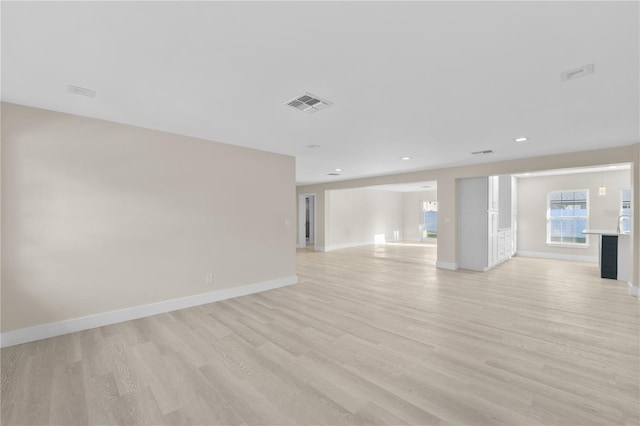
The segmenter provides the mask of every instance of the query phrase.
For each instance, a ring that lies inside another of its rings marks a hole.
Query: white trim
[[[632,296],[640,299],[640,289],[638,286],[634,286],[631,282],[627,282],[628,284],[628,294]]]
[[[407,241],[410,242],[421,242],[423,241],[419,238],[405,238],[403,239],[397,242]]]
[[[76,318],[5,332],[0,334],[0,347],[6,347],[103,326],[150,316],[214,302],[269,290],[294,284],[298,281],[297,276],[293,275],[272,280],[255,283],[233,288],[214,291],[181,298],[168,300],[151,304],[143,305]]]
[[[323,247],[323,251],[330,251],[340,249],[358,247],[377,244],[379,245],[384,243],[376,243],[373,241],[369,241],[367,242],[359,242],[345,243],[328,246]]]
[[[297,248],[306,248],[306,230],[305,228],[306,208],[305,197],[313,197],[313,215],[312,222],[313,228],[312,232],[313,236],[313,245],[317,241],[316,210],[316,193],[306,193],[302,194],[298,194],[298,229]]]
[[[546,245],[550,247],[570,248],[575,249],[587,249],[591,246],[587,243],[563,243],[551,242],[547,242]]]
[[[517,253],[518,257],[528,257],[549,259],[560,260],[581,261],[583,262],[598,263],[598,256],[588,256],[572,255],[555,253],[539,252],[525,251],[519,250]]]
[[[459,268],[458,263],[456,262],[447,262],[437,261],[436,263],[436,267],[438,268],[450,270],[458,270]]]
[[[298,202],[297,209],[298,207],[297,230],[297,248],[303,248],[304,245],[306,245],[305,219],[306,209],[302,209],[305,203],[305,194],[298,194]]]

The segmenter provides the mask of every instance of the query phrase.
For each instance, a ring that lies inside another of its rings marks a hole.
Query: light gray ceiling
[[[297,182],[303,184],[397,172],[633,144],[639,142],[639,2],[90,2],[2,2],[2,100],[292,155],[297,158]],[[306,91],[332,102],[333,106],[309,115],[282,104]],[[595,64],[595,74],[562,83],[560,72],[588,64]],[[96,90],[94,99],[68,93],[66,87],[70,84]],[[475,158],[470,152],[491,148],[495,154]],[[529,136],[528,143],[515,144],[514,137]],[[336,168],[344,169],[340,177],[327,176]]]

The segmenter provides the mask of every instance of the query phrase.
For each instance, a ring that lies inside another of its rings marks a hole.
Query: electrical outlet
[[[213,273],[207,273],[205,276],[205,284],[212,284],[213,282]]]

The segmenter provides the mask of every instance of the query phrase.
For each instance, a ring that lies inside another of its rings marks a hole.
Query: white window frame
[[[587,189],[563,189],[551,191],[547,194],[546,207],[546,225],[547,229],[546,242],[547,246],[577,248],[589,248],[589,235],[585,235],[585,243],[556,242],[551,241],[551,217],[550,213],[551,209],[551,195],[555,193],[568,192],[586,192],[586,207],[587,215],[584,217],[578,217],[586,220],[586,229],[589,229],[590,206],[590,191]],[[573,218],[578,218],[577,216],[573,216]]]

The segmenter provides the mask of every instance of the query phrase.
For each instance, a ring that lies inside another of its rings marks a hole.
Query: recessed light
[[[73,85],[68,85],[68,92],[74,94],[91,98],[94,98],[96,93],[95,90]]]
[[[339,172],[344,171],[340,168],[336,168],[335,170],[334,168],[335,172]]]
[[[408,160],[411,160],[412,158],[413,157],[404,156],[406,157],[402,157],[401,160],[406,160],[404,161]]]
[[[526,137],[520,137],[515,139],[515,142],[520,143],[526,142],[529,139]]]

